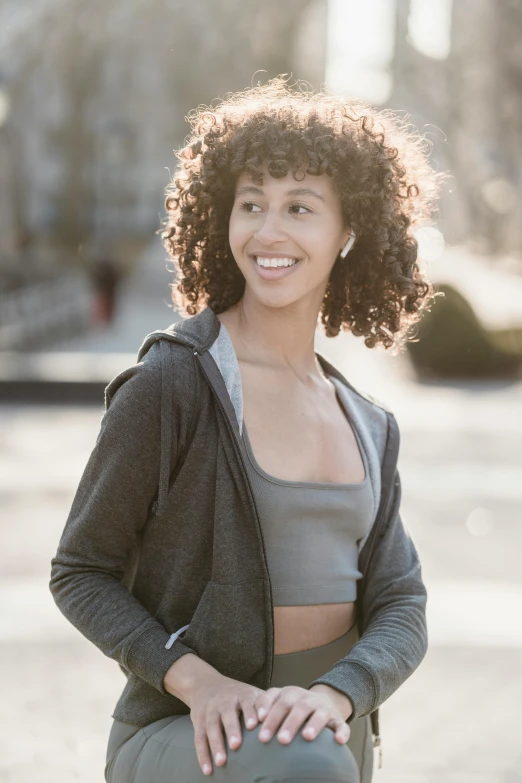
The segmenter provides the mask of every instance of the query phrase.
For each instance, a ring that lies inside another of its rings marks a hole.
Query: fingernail
[[[264,729],[260,734],[260,738],[263,740],[268,739],[270,739],[271,734],[269,730],[268,729]]]
[[[315,736],[315,731],[312,727],[305,729],[305,734],[308,736],[312,737]]]
[[[261,707],[258,711],[258,716],[261,721],[266,715],[267,714],[266,709],[262,708]]]
[[[290,732],[287,730],[285,730],[278,735],[280,740],[287,741],[290,737]]]
[[[205,763],[203,766],[203,771],[206,775],[210,774],[211,770],[211,768],[209,764]]]
[[[225,760],[225,757],[223,753],[219,752],[218,752],[215,759],[218,764]]]
[[[237,745],[239,742],[239,738],[236,736],[232,736],[230,739],[229,745],[232,747],[232,745]]]
[[[249,728],[253,728],[256,724],[256,720],[253,718],[249,718],[247,722],[247,727]]]

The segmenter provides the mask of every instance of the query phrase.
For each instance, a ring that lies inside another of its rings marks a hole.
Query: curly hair
[[[328,337],[335,337],[342,328],[363,337],[368,348],[380,343],[386,348],[401,349],[435,291],[419,268],[414,230],[432,219],[442,175],[436,173],[428,162],[429,142],[391,110],[378,110],[362,102],[331,94],[324,87],[317,93],[299,84],[295,90],[280,76],[242,91],[228,94],[213,107],[202,105],[185,116],[193,129],[182,148],[174,153],[181,163],[165,191],[166,218],[160,230],[164,246],[174,264],[178,285],[171,284],[172,300],[184,316],[197,314],[202,302],[219,314],[237,303],[243,295],[246,281],[232,254],[228,238],[229,221],[235,197],[235,185],[240,172],[247,172],[256,184],[262,182],[261,168],[265,162],[272,177],[284,177],[291,166],[294,179],[302,179],[303,164],[310,175],[328,174],[340,199],[344,219],[358,237],[348,257],[337,257],[331,271],[319,316]]]

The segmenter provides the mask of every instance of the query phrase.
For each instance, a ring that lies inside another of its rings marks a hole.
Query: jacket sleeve
[[[122,581],[133,561],[141,532],[149,516],[152,502],[157,494],[160,468],[160,406],[162,383],[161,351],[159,343],[154,343],[142,362],[129,368],[115,378],[106,389],[106,405],[97,439],[78,486],[55,556],[51,562],[50,590],[60,611],[79,631],[105,654],[164,694],[163,677],[173,662],[188,652],[197,654],[178,638],[169,650],[164,648],[171,635],[130,592]],[[172,451],[174,460],[178,447],[176,428],[172,426]]]
[[[375,548],[369,563],[365,581],[367,586],[358,599],[358,611],[362,613],[364,628],[360,638],[345,657],[334,664],[331,670],[308,685],[308,689],[315,683],[327,684],[345,694],[352,702],[353,712],[347,722],[351,722],[356,718],[370,714],[395,692],[419,665],[426,653],[428,644],[426,618],[427,593],[422,578],[418,554],[412,539],[404,525],[400,513],[401,485],[397,471],[387,524],[382,535],[375,543]]]

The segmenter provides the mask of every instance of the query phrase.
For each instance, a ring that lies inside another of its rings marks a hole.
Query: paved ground
[[[520,568],[522,488],[522,384],[418,385],[411,376],[408,361],[369,351],[348,335],[331,342],[318,336],[318,350],[335,362],[352,382],[386,402],[396,414],[402,434],[400,462],[403,491],[403,517],[419,549],[429,593],[430,650],[420,668],[381,709],[384,768],[375,774],[375,783],[522,783],[522,610],[522,572]],[[105,750],[111,712],[125,681],[116,663],[105,656],[73,628],[58,611],[48,590],[49,567],[82,471],[98,431],[101,414],[101,406],[0,406],[0,538],[0,672],[2,735],[0,778],[1,783],[53,783],[57,782],[102,783]],[[149,326],[150,309],[140,315],[138,301],[126,312],[137,318],[117,327],[128,342],[123,346],[113,332],[109,350],[135,351],[145,333],[176,320],[171,311]],[[99,351],[104,339],[90,335],[85,348]]]

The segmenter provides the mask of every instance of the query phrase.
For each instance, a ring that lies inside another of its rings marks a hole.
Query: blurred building
[[[451,242],[468,241],[474,249],[494,254],[522,253],[522,38],[522,4],[516,0],[442,0],[436,4],[420,0],[397,0],[396,42],[393,63],[393,92],[388,103],[390,107],[407,109],[415,125],[426,130],[434,145],[434,157],[440,170],[449,170],[454,178],[451,193],[446,188],[441,209],[446,237]],[[448,47],[430,51],[430,43],[437,39],[436,25],[446,23],[440,12],[441,7],[449,8]],[[415,45],[415,19],[422,17],[427,46]]]
[[[514,253],[522,251],[522,164],[519,150],[522,133],[522,47],[520,40],[522,5],[516,0],[379,0],[380,15],[371,14],[352,0],[226,0],[216,3],[211,0],[115,0],[108,5],[100,0],[0,0],[0,273],[8,267],[20,276],[34,277],[42,259],[78,264],[122,238],[150,236],[161,224],[164,188],[177,163],[173,150],[181,146],[189,130],[185,115],[194,107],[283,72],[317,87],[324,83],[333,6],[346,9],[336,39],[340,55],[358,50],[367,57],[373,41],[374,56],[391,62],[378,66],[392,89],[382,106],[407,112],[434,144],[433,160],[439,169],[450,171],[454,179],[441,196],[441,226],[449,243],[470,241],[476,249],[494,253]],[[392,31],[375,43],[377,25]],[[345,75],[360,78],[351,64],[344,67]]]
[[[115,0],[108,5],[100,0],[30,0],[21,4],[4,0],[0,4],[0,94],[10,106],[0,124],[0,202],[1,208],[0,272],[24,246],[51,244],[55,255],[63,248],[73,263],[93,245],[105,247],[120,236],[149,235],[159,227],[163,208],[163,191],[177,163],[173,150],[182,145],[189,128],[184,116],[192,108],[231,91],[248,87],[254,78],[264,79],[285,72],[319,86],[324,76],[327,0],[266,0],[261,4],[252,0],[193,0],[189,4],[180,0]]]

